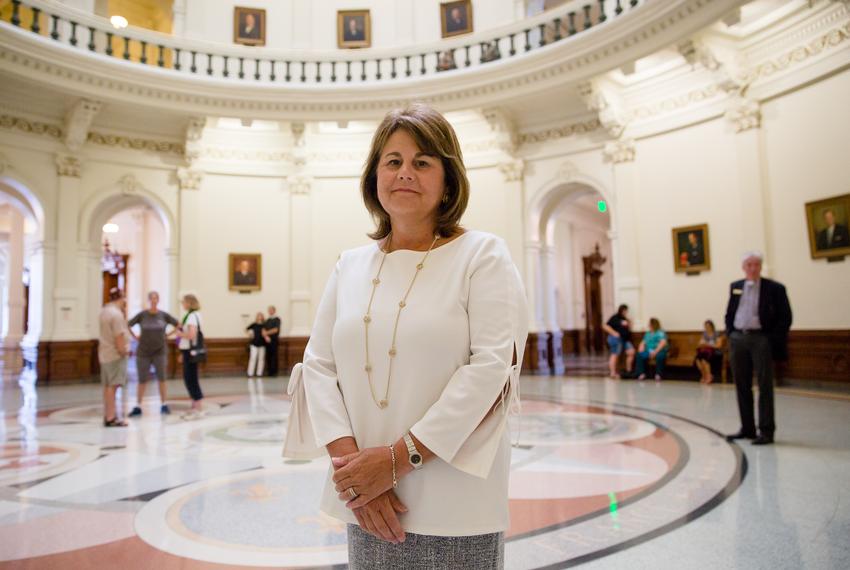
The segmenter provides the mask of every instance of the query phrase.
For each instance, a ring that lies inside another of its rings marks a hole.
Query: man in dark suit
[[[449,11],[449,16],[446,22],[446,32],[451,34],[452,33],[466,31],[467,29],[467,22],[466,9],[461,6],[454,6]]]
[[[726,329],[730,343],[730,356],[732,371],[736,386],[741,428],[737,433],[726,436],[729,441],[737,439],[752,439],[754,445],[773,444],[775,428],[773,387],[774,373],[773,368],[774,360],[785,360],[787,356],[787,335],[792,322],[792,313],[785,287],[776,281],[761,277],[763,255],[758,252],[749,252],[743,256],[743,269],[747,279],[732,282],[725,318]],[[759,392],[758,435],[756,429],[753,405],[752,382],[753,372],[758,380]]]
[[[256,17],[253,13],[249,12],[244,15],[242,26],[240,28],[240,38],[255,39],[260,39],[260,29],[257,24]]]
[[[705,264],[705,258],[704,249],[701,241],[695,232],[689,232],[687,237],[688,241],[686,249],[688,256],[688,266],[696,266]]]
[[[250,271],[250,262],[247,260],[241,260],[238,269],[234,272],[233,281],[234,285],[239,286],[253,286],[257,284],[257,277],[255,272]]]
[[[818,233],[816,243],[818,250],[821,250],[850,247],[850,237],[847,226],[835,223],[834,212],[829,209],[823,212],[824,220],[826,227]]]

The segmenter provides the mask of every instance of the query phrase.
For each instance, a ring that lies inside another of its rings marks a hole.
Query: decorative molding
[[[557,127],[550,128],[538,131],[523,133],[519,134],[519,140],[521,144],[528,144],[548,142],[556,139],[565,138],[575,135],[586,134],[597,130],[602,126],[598,118],[594,118],[589,120]]]
[[[514,182],[521,181],[523,177],[525,163],[521,158],[507,161],[500,162],[498,166],[499,169],[503,175],[505,182]]]
[[[131,173],[130,174],[126,174],[119,179],[118,184],[120,186],[122,194],[127,195],[132,195],[138,193],[142,186],[135,177],[135,175]]]
[[[581,82],[577,87],[580,96],[589,110],[597,114],[600,124],[608,133],[614,139],[621,137],[628,123],[628,113],[623,100],[621,89],[601,80]]]
[[[11,166],[11,163],[7,157],[2,153],[0,153],[0,175],[2,175],[6,170],[8,168]]]
[[[187,162],[191,164],[201,156],[202,150],[201,140],[203,135],[203,131],[207,123],[207,117],[190,117],[187,127],[185,135],[184,156]]]
[[[292,175],[287,178],[287,186],[290,193],[294,195],[308,195],[311,189],[313,180],[312,177],[301,175]]]
[[[732,100],[730,105],[725,114],[726,119],[731,122],[736,133],[760,127],[761,120],[760,107],[759,102],[740,96],[736,96]]]
[[[293,154],[287,151],[279,150],[244,149],[236,147],[227,147],[205,146],[201,152],[200,157],[203,160],[211,159],[219,161],[222,160],[228,160],[248,162],[271,162],[275,163],[290,162],[294,162]]]
[[[489,108],[483,110],[482,114],[489,125],[497,146],[501,150],[510,155],[514,153],[518,145],[518,139],[516,126],[513,120],[505,110],[500,108]]]
[[[64,144],[72,151],[78,151],[88,139],[89,130],[95,117],[102,107],[102,102],[85,99],[80,99],[66,114],[64,125]]]
[[[195,169],[182,167],[177,169],[176,173],[180,190],[195,191],[199,190],[203,175],[202,171]]]
[[[630,139],[623,139],[615,141],[611,141],[605,144],[603,154],[605,162],[610,162],[616,164],[631,162],[635,160],[636,149],[634,140]]]
[[[80,178],[81,174],[81,162],[78,158],[68,155],[60,154],[56,156],[55,162],[57,169],[57,175],[67,177]]]
[[[642,119],[646,119],[660,114],[674,112],[696,103],[701,103],[724,94],[718,85],[712,84],[707,86],[701,87],[680,95],[647,105],[633,108],[629,113],[629,120]]]
[[[94,132],[90,132],[88,136],[88,141],[94,144],[110,147],[117,147],[135,150],[141,150],[180,155],[184,155],[184,146],[179,143],[167,141],[158,141],[149,139],[135,138],[119,135],[114,135]]]
[[[845,22],[841,27],[831,30],[820,37],[804,45],[795,47],[776,58],[758,64],[749,70],[744,78],[748,84],[771,76],[778,72],[783,71],[794,65],[799,64],[821,53],[826,49],[836,47],[850,39],[850,22]]]
[[[54,139],[62,139],[62,129],[57,125],[35,121],[31,121],[23,118],[4,114],[0,116],[0,127],[10,130],[17,130],[28,133],[48,136]]]
[[[579,173],[579,169],[573,162],[566,160],[559,166],[555,176],[558,181],[565,182],[575,179]]]

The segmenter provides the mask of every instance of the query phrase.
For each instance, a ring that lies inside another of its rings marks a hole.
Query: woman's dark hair
[[[704,326],[709,326],[712,334],[716,334],[716,329],[715,325],[711,319],[707,319],[704,323]]]
[[[649,319],[650,328],[653,332],[657,331],[661,329],[661,326],[660,321],[656,318],[654,317]]]
[[[425,104],[415,103],[405,108],[389,112],[378,127],[374,135],[361,179],[361,192],[364,203],[378,228],[368,236],[374,239],[384,239],[392,230],[390,217],[379,202],[377,188],[377,170],[383,149],[391,135],[401,129],[409,134],[422,152],[440,159],[445,173],[445,196],[438,207],[434,230],[442,237],[450,237],[458,232],[460,220],[467,207],[469,196],[469,186],[460,146],[455,131],[442,114]]]
[[[628,310],[628,305],[626,304],[620,304],[617,310],[617,314],[621,316],[623,316],[624,312]]]

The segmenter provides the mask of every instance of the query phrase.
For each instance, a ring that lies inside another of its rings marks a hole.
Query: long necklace
[[[410,283],[404,295],[398,304],[398,309],[395,319],[391,343],[388,352],[389,360],[386,386],[383,398],[379,400],[376,394],[372,376],[372,367],[369,352],[369,326],[372,320],[371,315],[371,310],[377,287],[381,282],[380,277],[391,243],[392,234],[390,234],[376,275],[372,280],[372,289],[365,316],[363,316],[365,336],[365,368],[372,398],[378,408],[383,409],[387,407],[394,359],[397,354],[397,347],[396,342],[399,322],[401,314],[406,305],[407,299],[424,264],[440,236],[435,236],[429,248],[421,260],[416,266],[416,270]]]

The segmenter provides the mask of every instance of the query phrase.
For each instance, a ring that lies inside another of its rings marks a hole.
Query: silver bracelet
[[[396,466],[396,457],[393,444],[388,446],[391,454],[392,466],[392,486],[394,489],[397,488],[398,484]]]

